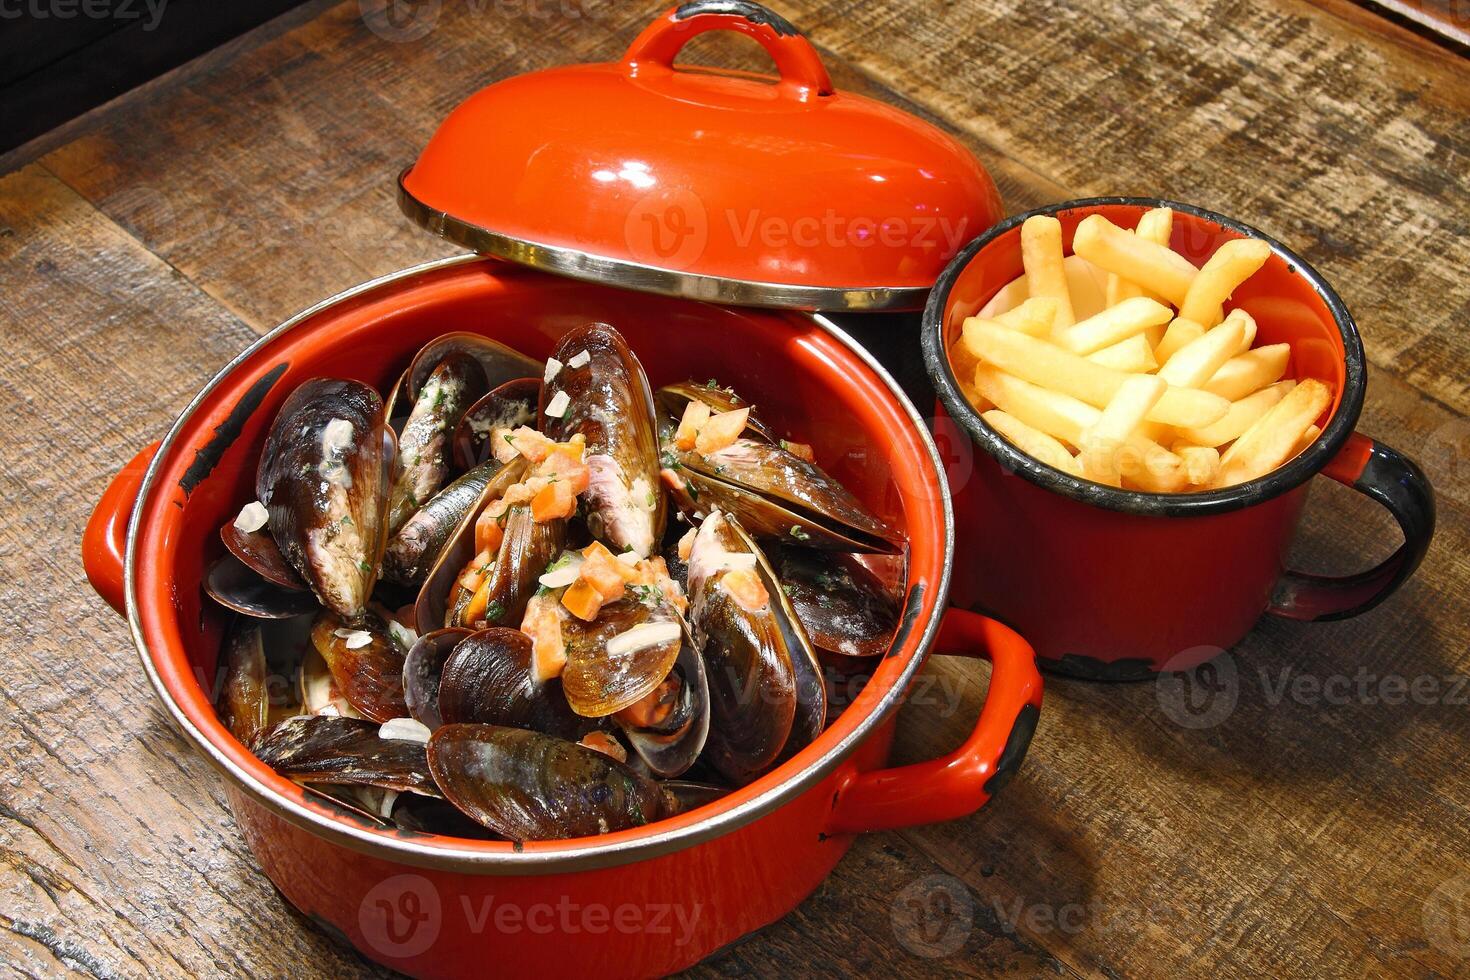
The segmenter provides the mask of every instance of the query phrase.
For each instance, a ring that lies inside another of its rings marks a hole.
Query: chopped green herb
[[[489,604],[486,609],[485,618],[487,622],[492,622],[497,621],[503,617],[505,613],[505,609],[502,603],[498,601]]]
[[[685,487],[688,491],[692,500],[697,502],[699,498],[699,492],[694,483],[685,480]]]
[[[706,387],[709,389],[717,389],[719,386],[717,380],[714,378],[710,378],[706,383]]]
[[[637,601],[646,606],[655,607],[660,605],[663,597],[661,591],[654,585],[631,585],[629,590]]]
[[[682,468],[682,465],[671,451],[665,450],[661,455],[661,463],[663,467],[677,471]]]
[[[797,540],[803,541],[807,541],[811,539],[811,534],[799,525],[793,525],[789,532],[791,536]]]
[[[372,564],[366,561],[359,562],[359,570],[364,574],[371,574],[373,570]]]

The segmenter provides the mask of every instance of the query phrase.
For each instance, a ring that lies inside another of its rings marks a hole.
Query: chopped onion
[[[539,584],[547,588],[557,588],[573,584],[579,576],[582,561],[570,561],[565,565],[547,572],[540,576],[538,580]]]
[[[621,656],[654,646],[660,645],[677,640],[682,636],[678,622],[643,623],[608,640],[604,649],[608,656]]]
[[[545,413],[548,417],[563,418],[568,410],[570,402],[570,396],[564,391],[558,391],[549,402],[545,409]]]
[[[372,641],[372,636],[368,631],[340,628],[333,631],[335,636],[344,640],[347,649],[358,649],[369,645]]]
[[[385,790],[379,807],[379,816],[385,819],[391,818],[393,808],[399,795],[398,791],[390,790]]]
[[[391,637],[402,650],[410,649],[419,639],[416,631],[403,625],[396,620],[389,619],[386,624]]]
[[[629,550],[616,555],[617,560],[630,567],[635,567],[641,559],[636,551]]]
[[[740,571],[753,570],[757,565],[756,555],[749,553],[726,552],[718,561],[712,564],[712,570],[725,570]]]
[[[573,368],[580,368],[586,365],[590,362],[590,355],[588,351],[584,349],[569,359],[567,365]]]
[[[554,377],[558,374],[562,367],[562,362],[553,357],[549,357],[546,362],[545,371],[543,379],[543,383],[550,383]]]
[[[268,522],[268,512],[265,506],[259,501],[252,501],[242,508],[234,522],[234,526],[239,530],[246,533],[252,533],[260,530],[265,527]]]
[[[390,719],[379,728],[379,738],[391,740],[404,740],[425,743],[430,739],[431,731],[427,726],[415,719],[407,717],[399,717]]]

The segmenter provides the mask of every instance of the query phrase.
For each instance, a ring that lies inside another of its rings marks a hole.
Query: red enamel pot
[[[1355,431],[1366,390],[1365,356],[1355,322],[1338,295],[1313,268],[1283,244],[1239,222],[1192,206],[1157,199],[1097,198],[1047,206],[995,225],[956,256],[937,283],[924,314],[922,345],[927,369],[939,396],[937,436],[968,461],[973,444],[973,465],[949,467],[958,525],[953,599],[961,607],[986,611],[1027,635],[1045,668],[1084,678],[1123,680],[1194,667],[1236,644],[1264,613],[1299,620],[1339,619],[1364,613],[1384,600],[1410,576],[1427,550],[1434,527],[1433,491],[1419,466],[1393,449]],[[1213,491],[1163,495],[1108,487],[1061,472],[1022,453],[990,427],[961,393],[948,354],[964,323],[1007,283],[1023,273],[1019,227],[1032,214],[1053,214],[1062,224],[1065,244],[1083,218],[1098,212],[1120,227],[1133,228],[1142,214],[1154,206],[1174,209],[1172,248],[1199,266],[1225,241],[1248,236],[1268,242],[1273,253],[1263,268],[1237,290],[1227,306],[1245,308],[1259,324],[1258,344],[1289,342],[1293,350],[1286,377],[1321,379],[1336,392],[1317,440],[1284,467],[1251,482]],[[1312,478],[1319,474],[1352,487],[1390,510],[1405,538],[1394,554],[1370,570],[1337,579],[1291,571],[1284,563]]]
[[[726,308],[570,280],[485,259],[464,257],[424,265],[355,288],[287,321],[238,357],[205,386],[162,440],[125,467],[103,496],[83,540],[86,569],[99,593],[127,616],[145,671],[183,735],[219,769],[239,827],[262,868],[294,906],[381,963],[420,976],[511,975],[644,976],[675,971],[789,912],[822,881],[860,832],[960,817],[983,807],[1020,765],[1036,723],[1042,690],[1031,649],[1012,629],[974,613],[946,610],[953,535],[949,497],[931,438],[891,378],[860,347],[822,318],[792,312]],[[714,376],[752,395],[769,421],[809,436],[821,463],[909,538],[905,612],[890,652],[875,663],[870,682],[818,740],[770,774],[712,804],[645,827],[594,838],[511,845],[379,829],[322,802],[261,764],[221,725],[210,702],[224,617],[201,596],[201,573],[220,550],[217,528],[251,495],[252,473],[270,421],[285,396],[302,380],[325,373],[385,386],[421,343],[448,329],[475,329],[540,357],[567,328],[594,318],[612,322],[626,335],[655,383]],[[987,698],[970,738],[952,754],[932,761],[885,770],[898,703],[929,652],[985,658],[993,663]]]

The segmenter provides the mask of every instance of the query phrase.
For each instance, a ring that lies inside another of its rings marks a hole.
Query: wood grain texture
[[[1242,216],[1298,248],[1339,287],[1362,324],[1373,369],[1362,429],[1421,459],[1440,491],[1440,534],[1418,576],[1391,602],[1356,621],[1316,625],[1264,622],[1215,674],[1235,706],[1204,726],[1169,686],[1050,683],[1041,726],[1023,772],[987,812],[951,824],[865,838],[798,912],[700,965],[699,975],[767,976],[803,972],[1048,976],[1470,975],[1463,888],[1470,888],[1470,790],[1461,771],[1470,741],[1470,573],[1470,393],[1467,370],[1470,85],[1462,60],[1336,0],[1190,3],[790,0],[781,7],[824,51],[837,84],[901,104],[948,128],[987,160],[1011,209],[1091,193],[1159,193]],[[201,383],[257,333],[339,288],[451,250],[410,227],[392,204],[392,180],[450,108],[487,81],[553,64],[615,57],[663,3],[443,4],[429,33],[401,43],[374,34],[351,2],[170,75],[93,115],[62,145],[0,181],[0,330],[13,359],[0,372],[0,411],[22,421],[0,463],[8,506],[0,514],[0,623],[12,639],[0,691],[0,965],[26,976],[373,975],[376,970],[289,910],[237,839],[216,779],[156,710],[123,625],[89,593],[76,558],[81,526],[110,474],[171,420]],[[1384,515],[1348,491],[1320,480],[1293,558],[1307,569],[1340,572],[1384,555],[1395,537]],[[937,658],[900,723],[900,761],[932,757],[960,742],[979,710],[985,672]],[[689,53],[694,61],[750,64],[750,47],[710,42]],[[1385,675],[1437,684],[1435,694],[1386,704]],[[889,352],[912,375],[918,343]]]

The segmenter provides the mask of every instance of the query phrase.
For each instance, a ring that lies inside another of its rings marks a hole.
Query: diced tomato
[[[547,483],[536,493],[531,502],[532,518],[539,523],[572,516],[576,510],[575,494],[568,483],[558,480],[554,480]]]
[[[815,460],[813,449],[811,445],[803,443],[781,440],[781,446],[794,455],[808,462],[814,462]]]
[[[695,446],[696,451],[703,455],[708,455],[732,445],[738,438],[746,426],[750,410],[748,407],[713,415],[701,428],[696,439]]]
[[[752,612],[760,611],[769,605],[769,595],[754,569],[735,569],[726,572],[720,580],[720,585],[742,608]]]
[[[627,762],[627,752],[623,745],[611,734],[601,731],[593,731],[583,737],[578,744],[608,756],[620,762]]]
[[[601,596],[585,579],[579,579],[566,589],[561,598],[562,606],[582,620],[590,622],[596,619],[603,603]]]
[[[558,608],[554,597],[551,593],[533,596],[528,603],[520,630],[532,638],[531,675],[538,684],[559,676],[563,672],[567,659],[566,650],[561,628],[563,614]]]
[[[582,551],[584,560],[580,568],[580,577],[597,592],[603,603],[615,601],[623,596],[627,584],[636,580],[637,574],[636,570],[620,561],[612,552],[599,542],[594,542]]]
[[[489,507],[480,514],[476,521],[474,531],[476,551],[482,553],[487,553],[497,551],[504,536],[504,531],[497,516],[492,514]]]
[[[590,485],[590,469],[582,459],[583,451],[581,447],[569,444],[558,444],[555,448],[536,468],[536,475],[555,478],[559,482],[566,483],[573,495],[583,493]]]
[[[490,549],[481,549],[465,568],[459,579],[459,586],[471,592],[478,590],[483,583],[488,579],[490,569],[495,557],[495,551]]]
[[[511,462],[518,454],[516,448],[506,439],[511,433],[510,429],[503,427],[497,427],[491,430],[490,443],[492,453],[495,459],[504,464]]]
[[[470,626],[484,620],[489,603],[490,583],[487,576],[486,581],[476,590],[472,598],[460,615],[460,626]]]
[[[539,463],[551,453],[556,443],[538,431],[527,426],[520,426],[509,435],[508,440],[518,453],[533,463]]]
[[[695,448],[696,439],[701,427],[711,418],[711,410],[709,404],[697,399],[693,399],[687,403],[675,436],[675,445],[680,449],[686,451]]]

